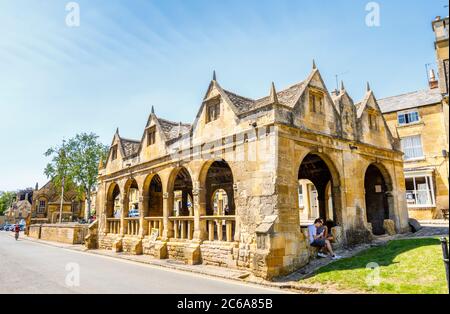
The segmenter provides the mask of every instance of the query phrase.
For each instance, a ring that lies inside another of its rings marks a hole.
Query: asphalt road
[[[0,294],[7,293],[58,293],[62,294],[69,293],[136,293],[193,294],[264,294],[281,293],[281,290],[268,288],[179,271],[159,268],[154,266],[102,256],[68,250],[20,239],[16,242],[14,238],[7,232],[0,231]]]

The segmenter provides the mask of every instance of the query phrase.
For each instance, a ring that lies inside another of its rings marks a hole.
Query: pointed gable
[[[353,140],[356,138],[356,108],[351,97],[344,88],[336,95],[333,98],[336,108],[338,108],[340,116],[342,129],[342,137]]]
[[[368,87],[367,91],[362,101],[356,105],[357,115],[357,119],[358,137],[360,141],[370,144],[390,149],[397,149],[398,144],[387,125],[376,98],[372,90]]]

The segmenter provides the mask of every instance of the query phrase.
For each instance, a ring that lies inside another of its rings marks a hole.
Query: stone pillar
[[[121,231],[120,233],[122,236],[127,234],[127,222],[125,219],[128,215],[128,211],[129,201],[128,196],[125,192],[124,195],[121,201],[122,206],[121,219]]]
[[[140,225],[139,234],[142,238],[143,237],[148,234],[148,221],[144,219],[146,215],[148,212],[146,209],[147,203],[148,205],[149,197],[147,196],[141,196],[139,200],[139,214],[140,212],[139,220],[140,222],[139,227]]]
[[[325,186],[321,185],[316,186],[318,196],[319,216],[322,218],[326,220],[328,219],[326,211],[326,195],[325,190],[326,190]]]
[[[169,219],[169,218],[172,214],[174,201],[173,192],[169,193],[165,192],[164,194],[163,192],[163,224],[164,228],[162,239],[167,240],[172,237],[173,237],[173,227],[172,223]]]
[[[194,234],[193,239],[201,241],[205,239],[207,235],[206,226],[206,220],[201,220],[201,216],[206,215],[206,192],[204,188],[199,186],[197,182],[198,187],[193,190],[194,222]]]
[[[109,224],[107,220],[107,218],[113,218],[114,216],[114,201],[112,200],[108,200],[110,201],[106,201],[105,206],[104,213],[103,211],[103,216],[105,220],[105,222],[101,231],[101,232],[108,233],[109,233]],[[109,212],[110,211],[112,212]]]

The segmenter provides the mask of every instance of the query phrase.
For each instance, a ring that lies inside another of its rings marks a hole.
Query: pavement
[[[10,232],[0,232],[0,294],[9,293],[34,293],[45,294],[56,293],[60,294],[83,293],[105,293],[120,294],[127,293],[136,294],[140,293],[151,294],[159,293],[170,294],[270,294],[285,293],[289,291],[210,276],[156,266],[131,260],[84,252],[79,246],[51,245],[28,240],[22,235],[16,242]]]

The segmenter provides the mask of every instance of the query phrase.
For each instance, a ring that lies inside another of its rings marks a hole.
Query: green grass
[[[389,242],[386,246],[370,248],[350,258],[343,259],[332,263],[317,270],[314,276],[302,281],[304,283],[320,284],[332,288],[366,293],[419,294],[448,294],[444,263],[442,259],[441,242],[436,238],[397,240]],[[369,285],[367,280],[375,271],[371,269],[366,269],[366,265],[372,262],[379,264],[379,285]]]

